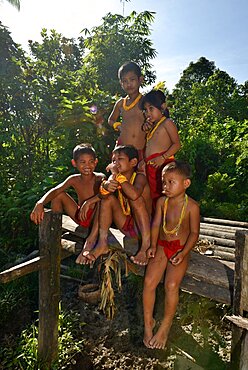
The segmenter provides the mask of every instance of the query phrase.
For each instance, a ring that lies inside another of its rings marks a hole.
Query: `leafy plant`
[[[39,362],[38,357],[38,327],[37,323],[30,326],[30,327],[22,331],[21,335],[17,339],[15,344],[11,346],[7,345],[0,349],[0,369],[7,370],[7,369],[26,370],[39,370],[41,365]],[[78,339],[81,335],[82,326],[86,324],[80,322],[79,314],[71,311],[69,312],[62,312],[60,309],[59,322],[59,336],[58,349],[59,355],[58,362],[54,363],[51,369],[55,370],[58,369],[66,369],[73,360],[74,356],[83,349],[83,340]]]

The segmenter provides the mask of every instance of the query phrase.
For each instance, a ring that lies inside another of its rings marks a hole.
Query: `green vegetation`
[[[38,359],[37,345],[38,341],[38,326],[36,322],[22,332],[19,337],[15,340],[11,347],[8,346],[0,348],[0,369],[19,369],[32,370],[41,368]],[[80,321],[79,314],[72,312],[62,312],[61,310],[59,317],[59,341],[58,346],[59,358],[58,363],[56,363],[52,366],[52,370],[68,368],[71,363],[73,363],[73,357],[83,349],[83,341],[79,339],[82,335],[82,328],[85,324]]]
[[[11,265],[15,260],[37,248],[37,228],[29,221],[29,215],[37,199],[47,190],[73,172],[70,161],[73,147],[80,142],[92,142],[99,156],[99,170],[105,170],[117,134],[107,126],[107,118],[121,90],[117,76],[118,67],[127,60],[134,60],[140,64],[144,73],[147,90],[154,84],[155,74],[151,62],[156,55],[150,36],[150,29],[155,17],[153,13],[146,11],[139,14],[134,12],[128,16],[106,14],[101,25],[89,30],[85,29],[77,40],[67,38],[53,30],[49,32],[44,28],[41,33],[42,39],[41,43],[29,41],[29,54],[13,41],[7,28],[0,22],[0,198],[0,245],[1,269]],[[189,161],[193,169],[193,178],[189,193],[201,203],[201,215],[241,220],[247,220],[247,187],[248,131],[248,81],[240,85],[230,76],[216,67],[214,63],[203,57],[195,62],[191,62],[168,98],[171,114],[178,126],[183,147],[177,157]],[[8,285],[0,290],[0,323],[11,320],[14,310],[20,308],[22,302],[30,302],[30,282],[25,290],[25,283]],[[0,356],[5,359],[15,358],[26,370],[35,359],[21,348],[5,349]],[[23,332],[22,347],[28,350],[23,341],[34,341],[37,333],[33,326],[30,332]],[[97,106],[97,112],[91,113],[91,106]],[[37,282],[32,291],[37,294]]]

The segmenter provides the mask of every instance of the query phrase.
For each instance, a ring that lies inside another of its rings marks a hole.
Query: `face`
[[[185,192],[185,190],[189,187],[190,183],[190,179],[186,179],[179,173],[175,171],[169,171],[167,172],[162,172],[163,193],[169,198],[175,197]]]
[[[112,157],[112,162],[116,167],[119,173],[124,173],[132,169],[137,163],[137,159],[134,159],[130,160],[128,156],[125,153],[121,152],[119,153],[114,153]]]
[[[144,111],[146,118],[148,122],[153,123],[158,122],[163,116],[163,115],[160,109],[157,108],[149,103],[145,103],[144,107]]]
[[[137,93],[142,82],[142,77],[139,78],[134,72],[130,71],[131,72],[127,72],[122,78],[120,82],[123,89],[127,94],[132,94]]]
[[[94,158],[91,154],[81,154],[77,160],[72,160],[72,165],[77,168],[79,172],[83,175],[90,175],[93,173],[98,162],[98,160]]]

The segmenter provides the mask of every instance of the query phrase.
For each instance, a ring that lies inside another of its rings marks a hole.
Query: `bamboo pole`
[[[40,270],[39,275],[39,323],[38,350],[39,360],[41,364],[41,369],[50,369],[53,362],[57,360],[58,352],[58,328],[59,310],[60,288],[60,260],[61,247],[60,245],[62,225],[62,215],[53,213],[50,210],[45,212],[45,216],[39,228],[39,236],[40,256],[50,259],[48,268]]]

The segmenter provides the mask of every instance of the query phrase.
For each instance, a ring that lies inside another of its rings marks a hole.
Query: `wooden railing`
[[[61,240],[62,230],[68,232],[67,239],[72,235],[79,241],[83,236],[78,226],[66,216],[62,216],[47,210],[43,221],[39,227],[39,256],[0,273],[0,283],[6,283],[35,271],[39,271],[39,323],[38,350],[39,360],[43,365],[42,369],[49,369],[58,356],[58,325],[60,290],[60,271],[61,259],[71,255],[75,249],[77,242],[68,240]],[[188,270],[182,284],[182,288],[188,291],[214,299],[218,301],[232,304],[234,316],[228,318],[234,323],[233,329],[232,352],[232,370],[245,370],[242,363],[247,360],[248,352],[247,348],[248,338],[247,329],[244,317],[242,323],[239,318],[244,315],[244,311],[248,311],[248,239],[247,222],[242,227],[236,226],[234,243],[235,257],[235,269],[228,264],[193,252],[191,258]],[[134,254],[139,246],[131,240],[123,239],[123,234],[112,229],[111,244],[117,244],[121,247],[125,246],[128,254]],[[216,232],[213,221],[208,228]],[[139,268],[139,273],[144,275],[144,268]]]

